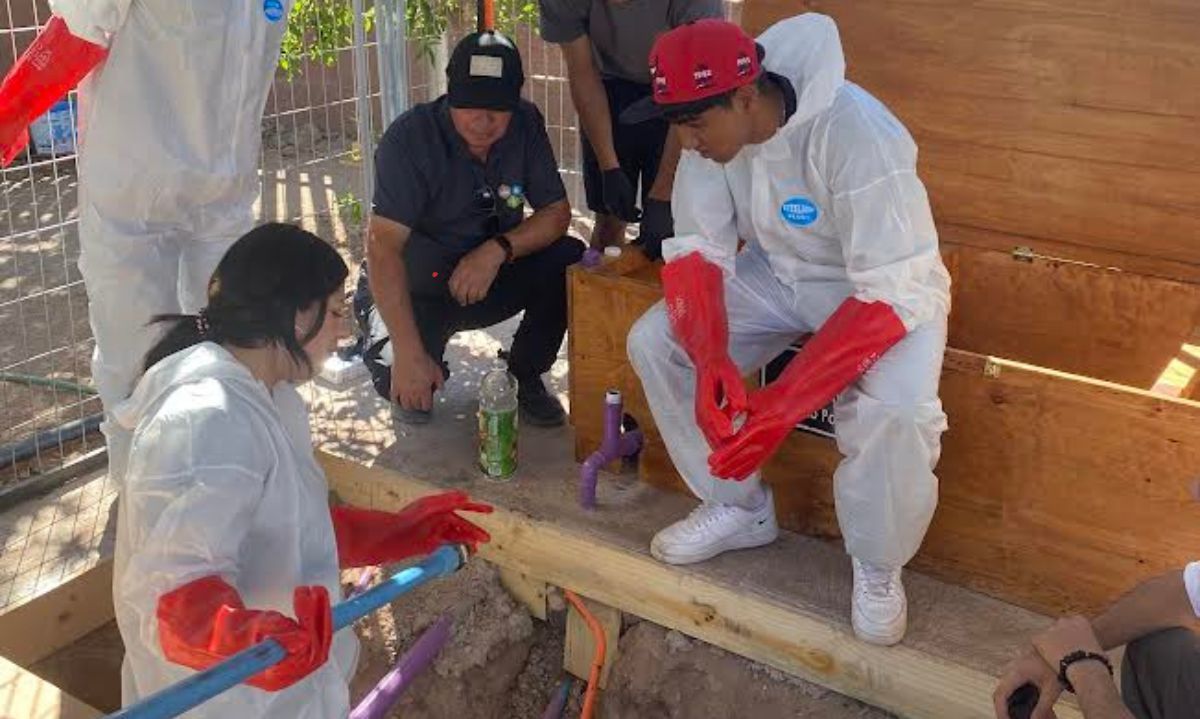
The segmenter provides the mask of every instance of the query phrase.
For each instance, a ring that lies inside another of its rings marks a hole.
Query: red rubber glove
[[[870,368],[884,352],[905,336],[907,330],[892,308],[884,302],[864,303],[851,297],[844,302],[792,360],[776,381],[754,392],[750,397],[746,421],[737,434],[710,455],[709,466],[715,476],[742,481],[762,465],[774,452],[797,423],[825,405]]]
[[[7,167],[29,142],[28,126],[68,92],[106,57],[107,49],[72,35],[65,22],[58,15],[52,18],[10,70],[0,85],[0,165]]]
[[[661,274],[668,315],[673,332],[696,368],[695,418],[700,429],[713,449],[734,434],[733,420],[747,408],[747,397],[742,375],[728,354],[728,330],[722,271],[696,251],[666,264]]]
[[[188,583],[162,596],[156,609],[162,650],[169,661],[197,670],[203,670],[267,639],[277,640],[288,654],[284,660],[245,683],[267,691],[277,691],[289,687],[313,672],[327,661],[331,644],[333,623],[328,591],[322,586],[297,587],[294,592],[295,621],[277,612],[246,609],[237,591],[218,576],[209,576]]]
[[[340,564],[344,568],[371,566],[399,561],[411,557],[429,554],[444,544],[466,544],[475,552],[479,544],[490,541],[490,536],[486,531],[458,515],[456,511],[490,513],[494,510],[490,505],[472,502],[465,492],[455,491],[421,498],[396,513],[342,506],[331,508]]]

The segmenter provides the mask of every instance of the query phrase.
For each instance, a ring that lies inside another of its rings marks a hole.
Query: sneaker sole
[[[696,552],[666,552],[653,540],[650,549],[651,555],[660,562],[673,565],[684,565],[702,562],[729,551],[733,551],[756,548],[772,544],[778,537],[778,526],[734,536]]]
[[[856,608],[852,608],[852,625],[855,635],[861,640],[867,643],[879,646],[893,646],[900,643],[906,634],[907,624],[907,609],[903,614],[898,628],[890,632],[877,631],[869,627]]]

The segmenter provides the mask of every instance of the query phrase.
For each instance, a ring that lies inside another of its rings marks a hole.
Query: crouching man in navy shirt
[[[519,96],[524,79],[520,56],[512,40],[490,30],[469,35],[454,50],[447,70],[448,93],[435,101],[417,106],[395,120],[384,135],[376,155],[376,185],[367,246],[367,270],[355,298],[355,311],[365,336],[364,357],[378,392],[393,402],[393,415],[402,422],[417,424],[430,421],[434,393],[448,377],[443,350],[455,332],[491,326],[525,311],[508,354],[508,367],[518,381],[521,420],[534,426],[557,426],[565,421],[565,410],[540,379],[555,360],[567,327],[565,268],[581,259],[583,242],[565,235],[572,215],[540,111]]]

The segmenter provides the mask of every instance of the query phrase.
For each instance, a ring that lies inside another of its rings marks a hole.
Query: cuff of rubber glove
[[[662,243],[662,257],[665,263],[670,263],[683,258],[694,252],[698,252],[704,259],[720,268],[726,277],[733,275],[735,271],[736,257],[736,245],[730,250],[717,246],[701,235],[678,235],[665,239]]]
[[[115,9],[111,12],[96,12],[97,7],[101,8],[112,3],[50,1],[51,12],[63,21],[71,35],[107,50],[111,43],[112,35],[123,22],[125,13],[118,13]],[[111,29],[105,27],[110,25]]]

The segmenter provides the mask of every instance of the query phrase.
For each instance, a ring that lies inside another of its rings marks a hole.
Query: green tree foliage
[[[352,0],[296,0],[291,11],[282,44],[280,66],[290,79],[301,73],[304,62],[310,60],[331,68],[338,60],[339,53],[353,46],[354,38]],[[422,56],[432,59],[434,46],[455,18],[474,19],[476,12],[476,0],[406,0],[406,17],[409,41]],[[531,0],[495,0],[495,12],[498,30],[511,34],[519,24],[535,25],[538,17],[537,3]],[[367,32],[371,32],[375,24],[375,9],[370,0],[364,0],[364,5],[372,5],[364,13],[364,25]]]

